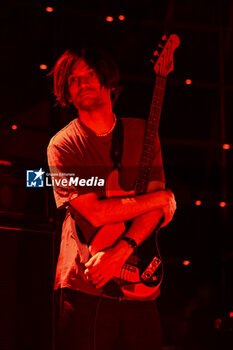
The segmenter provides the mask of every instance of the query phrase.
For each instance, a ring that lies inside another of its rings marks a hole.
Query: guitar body
[[[118,275],[114,276],[113,280],[120,288],[126,296],[131,297],[147,298],[154,294],[159,287],[162,279],[162,266],[159,252],[156,248],[155,240],[156,238],[154,234],[152,234],[137,248],[137,252],[132,254],[123,266]],[[96,235],[95,235],[90,243],[89,248],[91,255],[94,255],[98,252],[114,244],[124,233],[126,229],[125,222],[108,225],[102,226]],[[135,191],[124,191],[120,188],[119,181],[119,174],[118,170],[114,170],[108,177],[106,184],[106,194],[108,198],[113,197],[129,197],[135,195]],[[148,267],[149,278],[146,276],[145,271]]]

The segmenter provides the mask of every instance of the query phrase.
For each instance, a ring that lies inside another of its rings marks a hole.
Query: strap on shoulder
[[[124,132],[122,120],[118,117],[117,120],[116,125],[113,131],[112,141],[111,150],[111,158],[113,162],[114,166],[114,169],[118,168],[120,165],[122,157],[123,152],[123,148]]]

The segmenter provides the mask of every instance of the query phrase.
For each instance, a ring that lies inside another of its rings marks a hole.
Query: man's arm
[[[86,264],[85,276],[98,288],[100,288],[105,284],[113,277],[132,253],[133,249],[129,246],[127,242],[120,240],[116,244],[109,248],[94,255]],[[141,215],[135,218],[126,234],[126,236],[134,239],[138,245],[144,241],[153,231],[157,225],[162,216],[166,213],[165,218],[165,224],[172,220],[176,207],[175,201],[172,201],[167,207],[164,207],[164,211],[161,209],[156,209]],[[154,181],[149,184],[147,192],[149,192],[164,188],[163,182]]]
[[[127,242],[121,240],[112,246],[104,250],[97,253],[85,264],[86,268],[85,273],[87,280],[91,280],[89,281],[98,288],[100,288],[108,282],[113,276],[118,275],[118,272],[121,268],[125,262],[133,252],[133,248],[131,248]],[[162,210],[158,209],[142,215],[134,219],[129,229],[126,233],[126,236],[132,238],[139,244],[142,242],[152,233],[160,219],[163,214]]]
[[[119,222],[127,221],[155,209],[159,209],[174,205],[175,201],[173,193],[168,189],[140,195],[133,197],[116,197],[99,200],[94,192],[78,196],[69,202],[73,207],[77,211],[88,221],[94,226],[98,227],[109,224],[113,224]]]

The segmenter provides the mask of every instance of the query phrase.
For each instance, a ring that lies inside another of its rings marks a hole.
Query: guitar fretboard
[[[147,187],[154,157],[154,150],[156,138],[156,135],[158,131],[159,124],[164,95],[166,83],[167,79],[161,76],[157,75],[154,89],[153,93],[152,102],[149,115],[145,132],[144,140],[143,145],[143,149],[139,164],[135,189],[135,193],[137,194],[146,192]]]

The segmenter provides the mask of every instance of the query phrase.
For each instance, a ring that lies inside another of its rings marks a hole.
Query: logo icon
[[[40,187],[44,187],[44,172],[41,167],[40,170],[27,170],[27,176],[26,187],[33,187],[37,188]]]

